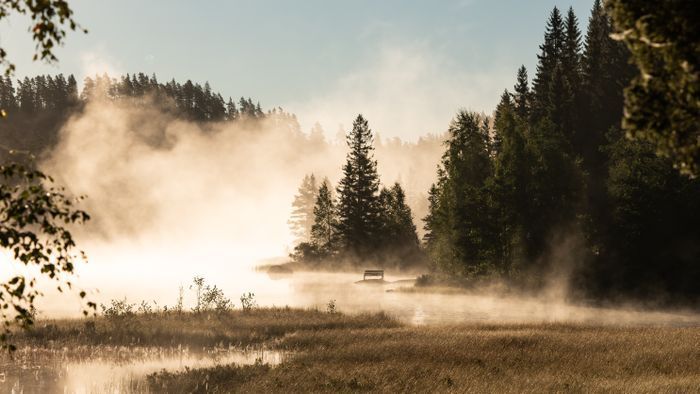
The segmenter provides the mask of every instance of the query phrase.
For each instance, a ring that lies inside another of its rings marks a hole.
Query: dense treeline
[[[564,15],[555,7],[548,19],[532,84],[524,66],[518,70],[513,91],[505,91],[492,117],[461,110],[450,125],[437,177],[428,194],[429,211],[425,219],[423,245],[436,278],[458,278],[469,281],[491,278],[505,279],[519,286],[541,288],[554,280],[566,280],[578,294],[600,298],[626,297],[696,302],[700,293],[700,231],[695,224],[700,218],[700,180],[679,175],[670,159],[657,156],[658,150],[650,141],[629,139],[622,130],[624,89],[639,71],[631,65],[630,53],[623,43],[614,40],[611,20],[599,1],[595,0],[584,37],[572,8]],[[334,199],[328,180],[305,191],[312,178],[306,178],[298,197],[306,196],[305,235],[292,257],[305,262],[325,262],[341,259],[370,262],[385,266],[406,261],[420,261],[410,210],[402,211],[403,194],[400,185],[380,191],[375,162],[371,157],[371,140],[365,120],[359,117],[349,138],[350,154]],[[381,254],[390,249],[394,255]]]
[[[213,92],[209,84],[200,85],[189,80],[184,83],[179,83],[174,80],[166,83],[159,83],[155,75],[149,76],[141,73],[113,78],[106,75],[85,78],[82,91],[78,90],[76,79],[71,75],[67,77],[61,74],[55,76],[42,75],[31,78],[27,77],[14,83],[10,77],[0,78],[0,106],[8,115],[6,120],[0,123],[0,139],[6,148],[28,151],[37,154],[52,148],[58,142],[58,132],[70,115],[77,113],[91,100],[101,99],[136,105],[148,104],[173,117],[196,122],[253,121],[265,118],[269,114],[274,112],[280,119],[296,123],[294,115],[285,113],[280,109],[264,112],[259,103],[255,103],[249,98],[240,98],[236,104],[230,97],[226,102],[219,93]]]
[[[293,212],[290,225],[301,241],[295,248],[292,258],[299,262],[318,268],[335,268],[341,265],[365,265],[403,269],[415,266],[423,262],[423,255],[421,251],[411,209],[407,204],[405,191],[398,182],[389,188],[381,186],[374,154],[373,136],[366,120],[360,114],[354,122],[352,131],[348,134],[347,141],[349,150],[341,179],[337,187],[337,199],[333,195],[330,183],[326,178],[318,188],[313,174],[305,176],[293,203]]]
[[[700,293],[700,231],[696,225],[700,217],[700,181],[686,178],[673,169],[671,161],[657,156],[649,142],[627,140],[620,129],[623,105],[623,91],[636,71],[630,64],[628,50],[610,37],[611,23],[600,2],[595,1],[584,42],[572,8],[564,17],[556,7],[549,16],[531,89],[525,67],[519,70],[513,92],[505,91],[492,120],[470,112],[460,112],[450,126],[446,151],[438,170],[438,179],[430,191],[430,213],[425,219],[425,244],[436,271],[465,278],[499,276],[541,287],[551,272],[566,273],[580,291],[597,296],[648,296],[662,294],[676,298],[696,298]]]

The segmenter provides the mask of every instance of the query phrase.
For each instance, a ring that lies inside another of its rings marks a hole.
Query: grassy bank
[[[564,325],[492,325],[488,326],[348,328],[298,332],[282,337],[278,345],[299,350],[298,355],[274,368],[262,365],[241,367],[225,366],[179,374],[162,373],[149,377],[149,383],[154,391],[175,392],[514,392],[660,392],[700,392],[700,328],[645,328],[599,327]]]
[[[398,327],[399,323],[383,313],[348,315],[309,309],[273,308],[256,308],[249,311],[236,310],[219,313],[214,312],[202,313],[185,312],[181,313],[166,313],[132,314],[122,316],[40,321],[29,331],[19,332],[11,338],[18,346],[47,347],[58,347],[79,345],[199,346],[233,346],[244,347],[271,341],[293,333],[323,330],[349,330]]]

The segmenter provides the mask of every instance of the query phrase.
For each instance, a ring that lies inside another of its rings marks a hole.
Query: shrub
[[[104,316],[112,318],[116,317],[129,316],[134,315],[134,310],[137,304],[132,304],[128,303],[125,296],[124,300],[118,299],[112,299],[110,307],[103,304],[101,304],[103,311]]]
[[[257,306],[255,301],[255,297],[254,293],[250,292],[246,293],[244,293],[240,298],[242,309],[247,312],[250,311]]]

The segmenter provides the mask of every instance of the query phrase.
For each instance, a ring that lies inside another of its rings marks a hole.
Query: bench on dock
[[[368,276],[369,277],[380,277],[383,281],[384,277],[384,271],[383,269],[381,270],[366,270],[364,271],[363,280],[366,280]]]

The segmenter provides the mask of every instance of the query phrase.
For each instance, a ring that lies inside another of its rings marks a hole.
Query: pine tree
[[[314,173],[304,177],[292,204],[293,209],[289,223],[290,228],[297,239],[297,243],[310,241],[311,236],[311,229],[314,222],[314,207],[316,200],[318,189]]]
[[[69,106],[73,106],[77,104],[79,100],[78,88],[77,87],[77,82],[74,76],[70,74],[67,80],[67,98]]]
[[[377,171],[377,164],[373,156],[373,138],[367,122],[362,115],[358,115],[348,136],[347,141],[350,151],[347,156],[347,160],[343,168],[343,177],[338,186],[338,233],[345,253],[358,258],[366,258],[372,256],[376,250],[378,233],[380,229],[379,220],[379,179]]]
[[[80,99],[85,102],[87,102],[91,100],[95,97],[96,93],[96,84],[94,79],[88,76],[84,78],[83,84],[83,88],[80,94]]]
[[[39,111],[47,109],[48,100],[46,100],[48,97],[48,86],[47,79],[44,75],[39,75],[30,80],[33,87],[35,111]]]
[[[15,89],[12,80],[9,76],[5,75],[4,77],[0,77],[0,80],[2,84],[2,88],[0,91],[0,110],[4,110],[6,114],[13,113],[17,107],[17,103],[15,95]]]
[[[226,119],[229,121],[233,121],[239,118],[239,113],[235,103],[233,101],[229,96],[229,99],[226,105]]]
[[[38,110],[34,88],[32,81],[26,76],[23,80],[18,82],[17,100],[20,108],[22,112],[27,113],[32,113]]]

